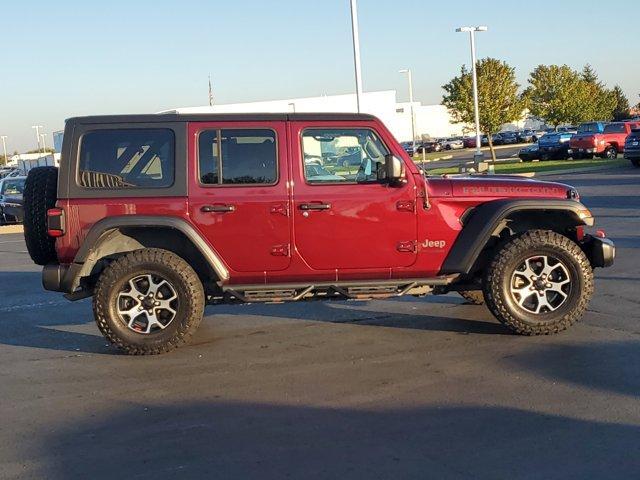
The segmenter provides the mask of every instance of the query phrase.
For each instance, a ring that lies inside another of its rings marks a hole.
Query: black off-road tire
[[[564,330],[582,318],[587,308],[594,291],[593,271],[588,259],[580,247],[570,239],[556,232],[543,230],[531,230],[506,243],[496,254],[487,271],[484,283],[484,295],[487,306],[493,314],[500,322],[519,334],[526,335],[541,335],[554,334]],[[517,305],[510,292],[510,283],[514,270],[527,258],[536,255],[551,255],[561,261],[567,269],[572,282],[572,287],[567,299],[558,309],[552,312],[533,314]]]
[[[54,208],[57,200],[57,189],[58,169],[54,167],[36,167],[29,171],[26,181],[23,195],[24,205],[24,236],[28,252],[34,262],[39,265],[44,265],[57,261],[57,257],[55,249],[55,239],[48,235],[47,216],[47,210]]]
[[[200,324],[204,313],[205,299],[202,283],[192,267],[183,259],[170,251],[150,248],[134,251],[119,258],[110,264],[101,274],[95,287],[93,302],[94,317],[98,327],[109,342],[130,355],[153,355],[167,352],[187,343]],[[176,317],[162,330],[148,334],[138,333],[130,329],[119,317],[117,310],[117,295],[130,279],[143,274],[156,274],[170,281],[175,288],[178,296],[178,305]]]
[[[473,291],[458,291],[459,295],[463,297],[467,302],[473,305],[484,305],[484,296],[482,290],[475,290]]]

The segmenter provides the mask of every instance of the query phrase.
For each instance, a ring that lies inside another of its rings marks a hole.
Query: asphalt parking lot
[[[622,168],[614,171],[555,178],[576,186],[604,229],[619,245],[616,266],[596,272],[596,295],[583,322],[558,336],[527,338],[512,335],[497,323],[484,307],[465,305],[457,295],[388,301],[210,307],[193,345],[159,357],[127,357],[108,347],[93,323],[90,301],[67,303],[61,296],[41,290],[39,268],[31,264],[20,235],[0,235],[0,478],[299,478],[310,479],[433,478],[528,479],[637,478],[640,473],[640,180],[638,169]]]

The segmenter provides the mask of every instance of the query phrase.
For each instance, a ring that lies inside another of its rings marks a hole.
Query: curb
[[[614,170],[624,168],[626,165],[616,165],[614,166],[606,166],[588,167],[576,169],[555,170],[536,173],[534,171],[534,176],[548,176],[566,174],[586,173],[604,171]]]
[[[14,234],[23,233],[23,226],[21,225],[9,225],[5,226],[0,226],[0,235],[5,234]]]
[[[444,160],[449,160],[453,159],[453,155],[445,155],[445,156],[433,158],[431,159],[425,159],[423,162],[422,158],[418,157],[419,158],[413,157],[412,159],[414,163],[418,164],[425,163],[436,162]]]

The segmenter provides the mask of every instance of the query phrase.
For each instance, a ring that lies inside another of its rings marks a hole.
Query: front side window
[[[207,130],[200,133],[198,140],[199,162],[199,177],[202,184],[211,185],[275,184],[277,180],[277,160],[275,131],[265,129],[223,129],[221,130]]]
[[[311,184],[336,183],[378,183],[384,171],[385,158],[390,152],[379,138],[371,129],[308,129],[302,132],[302,139],[304,171],[306,181]]]
[[[173,131],[169,129],[114,129],[90,131],[82,136],[80,150],[78,181],[80,185],[87,188],[104,189],[149,188],[164,188],[172,186],[174,182],[175,158],[175,140]]]

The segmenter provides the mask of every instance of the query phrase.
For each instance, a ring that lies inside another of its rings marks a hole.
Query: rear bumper
[[[614,243],[611,239],[589,236],[587,236],[583,245],[584,250],[591,263],[594,268],[605,268],[613,265],[616,251]]]

